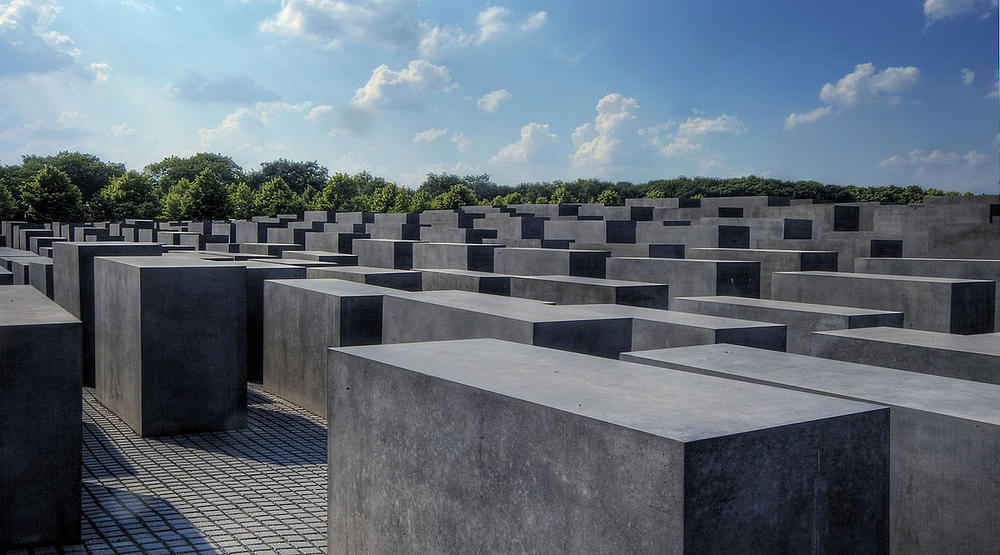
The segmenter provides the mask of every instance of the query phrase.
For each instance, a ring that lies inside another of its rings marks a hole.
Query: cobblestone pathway
[[[95,399],[92,389],[83,389],[83,497],[82,544],[15,551],[9,553],[325,553],[326,540],[326,427],[318,417],[269,394],[251,384],[249,391],[249,426],[244,430],[142,439]]]

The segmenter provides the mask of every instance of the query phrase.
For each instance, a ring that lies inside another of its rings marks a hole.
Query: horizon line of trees
[[[127,169],[124,163],[106,162],[91,154],[64,151],[52,156],[25,155],[19,165],[0,165],[0,219],[26,218],[33,221],[99,221],[131,218],[206,219],[248,218],[314,210],[390,212],[418,212],[428,209],[450,209],[479,204],[497,206],[513,204],[594,202],[620,206],[628,198],[752,196],[764,195],[814,199],[819,202],[861,202],[920,203],[924,196],[961,194],[912,185],[854,186],[825,185],[816,181],[790,181],[752,176],[734,178],[686,177],[653,180],[639,184],[590,179],[497,185],[488,174],[459,176],[451,173],[429,174],[415,191],[364,171],[352,174],[331,171],[316,161],[293,161],[282,158],[260,164],[260,169],[245,171],[227,155],[202,152],[186,158],[169,156],[138,171]]]

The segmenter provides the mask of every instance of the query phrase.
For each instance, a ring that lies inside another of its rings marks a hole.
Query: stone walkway
[[[249,426],[245,430],[143,439],[97,401],[91,389],[83,389],[83,497],[82,545],[50,547],[9,552],[19,553],[324,553],[326,544],[326,456],[327,434],[324,422],[316,416],[267,393],[251,383],[249,390]]]

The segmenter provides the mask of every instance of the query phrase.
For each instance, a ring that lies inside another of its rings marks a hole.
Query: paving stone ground
[[[244,430],[141,439],[128,426],[97,401],[92,389],[83,389],[83,499],[82,544],[15,551],[9,553],[325,553],[326,540],[327,431],[324,422],[315,415],[271,395],[251,383],[248,394],[250,423]]]

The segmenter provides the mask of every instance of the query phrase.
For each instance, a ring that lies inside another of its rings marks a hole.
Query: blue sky
[[[639,182],[661,177],[758,175],[841,184],[914,184],[980,192],[997,192],[1000,101],[998,90],[998,10],[996,0],[839,1],[835,2],[696,0],[609,3],[590,0],[486,3],[389,0],[109,0],[75,1],[14,0],[0,4],[0,163],[18,163],[21,155],[79,150],[138,168],[167,156],[207,151],[228,154],[247,169],[280,157],[318,161],[334,171],[370,171],[404,185],[417,186],[427,172],[490,173],[498,183],[592,177]]]

